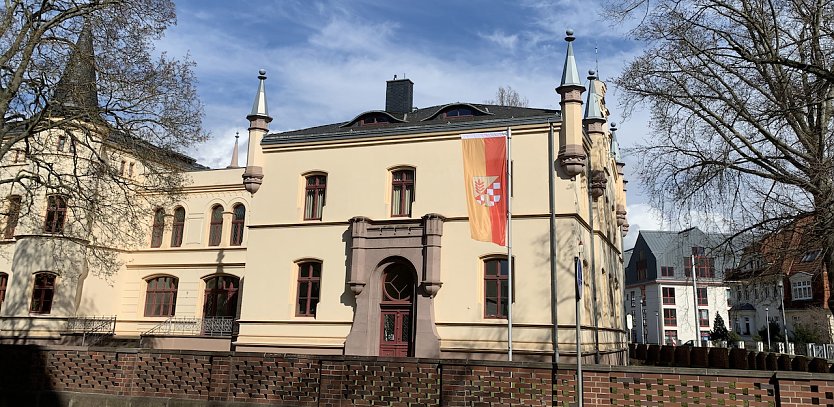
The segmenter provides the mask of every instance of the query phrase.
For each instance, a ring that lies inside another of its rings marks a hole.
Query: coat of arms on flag
[[[496,176],[474,176],[473,179],[474,195],[478,204],[489,207],[493,206],[500,201],[501,195],[500,196],[501,183],[495,181],[499,178]]]

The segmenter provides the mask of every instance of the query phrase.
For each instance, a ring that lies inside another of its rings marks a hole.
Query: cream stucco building
[[[294,131],[272,133],[263,70],[250,120],[247,165],[240,168],[234,158],[226,169],[202,169],[180,156],[188,184],[172,204],[147,211],[147,247],[122,251],[119,271],[106,277],[72,271],[85,261],[47,255],[57,243],[83,249],[84,241],[59,238],[65,231],[53,226],[75,213],[60,212],[60,203],[43,195],[39,210],[21,216],[2,242],[0,262],[0,338],[6,342],[90,341],[155,347],[301,353],[499,359],[507,358],[507,248],[470,239],[463,174],[460,134],[512,129],[512,233],[514,266],[513,347],[515,360],[552,360],[555,349],[563,362],[575,358],[575,255],[584,262],[583,356],[606,363],[621,363],[627,340],[622,306],[623,278],[622,237],[625,233],[625,183],[614,134],[604,102],[605,85],[591,74],[587,82],[579,77],[569,35],[564,70],[555,97],[561,97],[561,110],[456,103],[417,109],[412,106],[413,82],[407,78],[388,81],[385,109],[361,113],[349,121]],[[555,240],[551,254],[550,174],[552,162]],[[128,156],[122,166],[134,170]]]

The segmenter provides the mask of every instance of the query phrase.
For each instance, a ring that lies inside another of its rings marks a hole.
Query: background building
[[[731,249],[714,249],[723,246],[727,237],[721,234],[708,234],[695,227],[678,232],[640,230],[635,246],[629,255],[626,273],[625,310],[633,316],[634,325],[632,340],[639,343],[670,343],[679,344],[694,340],[707,341],[716,316],[720,314],[728,326],[729,289],[723,282],[724,272],[735,264]],[[693,257],[698,294],[697,307],[695,301],[692,271]]]
[[[747,247],[738,267],[725,277],[732,290],[732,306],[730,316],[734,329],[747,341],[767,341],[765,325],[769,319],[775,331],[770,335],[784,337],[784,323],[782,308],[784,303],[788,337],[792,342],[798,329],[805,332],[800,340],[817,343],[834,343],[834,320],[827,305],[830,294],[825,266],[822,255],[824,248],[809,229],[808,219],[803,219],[776,232]],[[805,349],[796,349],[801,353]]]

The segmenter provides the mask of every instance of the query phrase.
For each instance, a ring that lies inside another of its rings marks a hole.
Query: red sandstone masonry
[[[137,398],[150,397],[229,403],[248,403],[284,406],[419,406],[432,405],[457,406],[568,406],[575,402],[575,373],[570,366],[541,363],[408,359],[215,352],[140,350],[132,349],[42,348],[23,346],[0,346],[0,406],[7,400],[30,400],[39,393],[52,392],[68,395],[78,393]],[[586,406],[685,406],[710,405],[767,407],[772,406],[795,407],[813,405],[834,405],[834,374],[702,369],[661,367],[614,367],[589,365],[584,371],[584,398]]]

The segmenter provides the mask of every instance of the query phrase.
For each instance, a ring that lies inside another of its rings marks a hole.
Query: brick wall
[[[0,347],[0,406],[98,405],[118,399],[120,405],[170,405],[173,399],[180,405],[197,406],[218,403],[225,405],[263,404],[293,406],[416,406],[435,405],[458,406],[570,406],[575,402],[575,373],[571,366],[520,362],[514,363],[455,360],[439,360],[212,352],[166,351],[123,349],[46,348],[7,345]],[[774,371],[640,366],[624,367],[590,365],[583,371],[585,406],[710,405],[764,407],[834,406],[834,374]]]

